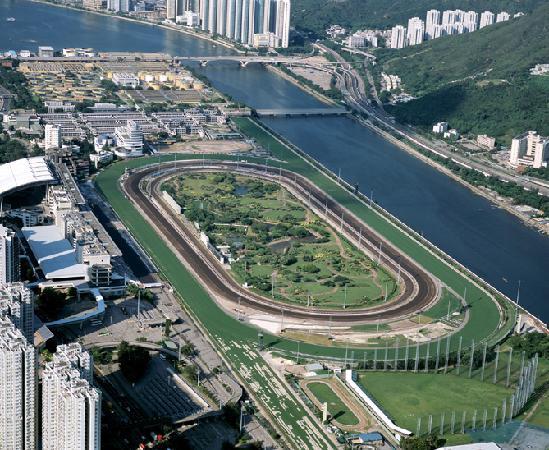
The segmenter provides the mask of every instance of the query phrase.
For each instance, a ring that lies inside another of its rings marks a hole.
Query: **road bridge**
[[[310,60],[308,56],[262,56],[230,55],[218,55],[216,56],[176,56],[172,59],[176,62],[199,62],[202,66],[206,66],[209,62],[230,61],[239,62],[242,67],[246,67],[250,63],[273,64],[284,63],[282,64],[302,65],[317,66],[319,64]],[[326,61],[319,65],[336,65],[342,63]]]
[[[282,117],[305,116],[339,116],[351,113],[347,109],[340,107],[325,107],[323,108],[301,108],[263,109],[256,109],[255,112],[259,117]]]

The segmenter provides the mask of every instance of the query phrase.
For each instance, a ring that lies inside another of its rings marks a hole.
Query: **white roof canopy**
[[[54,178],[44,158],[45,157],[33,157],[20,159],[12,162],[0,165],[0,196],[4,195],[12,191],[29,187],[33,185],[44,184],[54,181]]]

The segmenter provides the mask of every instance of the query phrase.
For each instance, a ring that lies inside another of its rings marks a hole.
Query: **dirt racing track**
[[[363,222],[305,178],[283,169],[243,162],[187,160],[148,166],[141,170],[129,172],[123,181],[123,188],[129,198],[172,246],[192,269],[198,279],[217,298],[222,298],[232,304],[231,312],[235,312],[238,306],[249,308],[258,312],[284,317],[288,319],[305,320],[324,324],[328,321],[339,324],[352,324],[394,321],[415,314],[428,308],[439,299],[438,282],[425,270],[373,231]],[[196,234],[189,231],[174,212],[162,203],[159,187],[164,180],[182,172],[226,171],[260,178],[281,184],[308,207],[332,226],[391,273],[400,281],[401,293],[390,302],[365,309],[318,309],[278,302],[261,296],[241,287],[203,245]]]

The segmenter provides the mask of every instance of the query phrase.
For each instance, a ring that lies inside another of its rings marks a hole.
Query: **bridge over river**
[[[347,109],[339,107],[322,107],[320,108],[294,108],[272,109],[256,109],[255,112],[259,117],[281,117],[304,116],[338,116],[345,115],[350,113]]]

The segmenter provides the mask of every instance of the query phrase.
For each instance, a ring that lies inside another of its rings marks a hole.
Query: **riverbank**
[[[471,184],[464,180],[449,169],[430,158],[403,141],[398,139],[388,132],[376,126],[370,121],[353,116],[357,121],[396,146],[422,161],[466,187],[474,193],[487,199],[498,207],[518,218],[526,225],[535,229],[545,236],[549,236],[549,226],[538,222],[521,214],[507,201],[498,197],[496,193],[486,188],[480,188]]]
[[[298,87],[309,94],[313,96],[317,99],[331,106],[336,106],[337,102],[317,90],[303,84],[296,78],[290,75],[282,70],[276,66],[268,65],[267,68],[281,77],[285,79]]]
[[[184,29],[164,24],[155,23],[137,18],[113,14],[106,11],[98,10],[93,10],[82,8],[78,8],[68,5],[62,4],[47,0],[30,0],[31,2],[43,4],[60,8],[73,10],[116,19],[124,20],[130,22],[152,26],[180,33],[209,42],[215,45],[219,45],[241,54],[245,52],[236,47],[236,45],[221,39],[215,39],[208,34],[198,32],[191,29]]]

